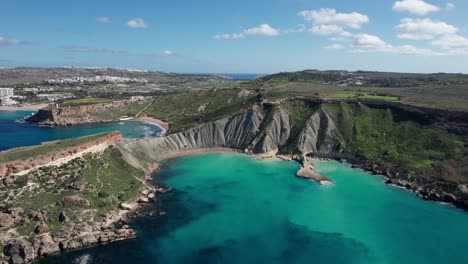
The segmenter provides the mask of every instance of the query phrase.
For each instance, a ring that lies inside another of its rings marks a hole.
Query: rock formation
[[[26,159],[17,160],[0,163],[0,178],[6,177],[13,174],[55,161],[62,158],[65,158],[72,155],[86,150],[94,146],[106,143],[107,144],[114,144],[122,138],[120,132],[110,132],[95,140],[90,141],[76,146],[68,147],[59,150],[33,157],[30,157]],[[4,152],[0,152],[0,155],[7,152],[18,150],[16,149],[12,149]],[[48,142],[42,144],[52,144],[55,142]],[[20,149],[27,149],[28,147],[23,148],[17,148]]]

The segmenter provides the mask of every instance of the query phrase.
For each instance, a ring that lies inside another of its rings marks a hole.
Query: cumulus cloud
[[[213,36],[214,39],[240,39],[250,35],[257,35],[273,37],[274,36],[278,36],[282,33],[281,32],[280,30],[273,27],[268,24],[262,24],[258,26],[246,29],[239,33],[225,34],[218,34]]]
[[[150,26],[141,18],[135,18],[126,22],[126,25],[131,28],[147,28]]]
[[[446,35],[436,40],[432,41],[432,45],[440,47],[447,50],[451,50],[451,52],[458,53],[456,52],[463,51],[468,51],[468,39],[462,36],[455,34],[453,35]]]
[[[451,3],[447,3],[446,6],[446,10],[450,10],[449,11],[454,9],[456,6],[455,4]]]
[[[394,46],[388,43],[376,36],[362,33],[354,36],[354,40],[352,44],[352,52],[363,53],[372,52],[393,53],[397,54],[416,55],[430,56],[433,55],[443,55],[430,49],[420,48],[410,45],[406,45]]]
[[[396,1],[393,6],[393,10],[399,12],[408,12],[417,15],[421,15],[419,16],[425,15],[431,12],[439,11],[440,9],[439,7],[425,2],[424,0],[403,0],[399,1]]]
[[[398,38],[404,39],[421,40],[425,40],[432,39],[437,36],[446,35],[452,35],[458,32],[459,30],[458,28],[445,22],[435,22],[428,18],[422,19],[418,19],[406,18],[401,20],[400,24],[395,27],[398,33]]]
[[[108,17],[98,17],[97,19],[96,17],[96,22],[105,24],[110,23],[111,23],[111,19]]]
[[[352,35],[350,32],[345,31],[342,27],[335,25],[330,25],[326,24],[324,25],[315,25],[309,30],[312,32],[316,34],[323,35],[339,35],[344,37],[348,37]]]
[[[272,27],[268,24],[262,24],[257,27],[250,28],[243,31],[245,32],[242,32],[246,35],[255,35],[272,36],[276,36],[280,35],[280,31],[279,30]]]
[[[340,26],[345,28],[349,28],[358,29],[364,24],[369,22],[368,16],[356,12],[348,13],[338,13],[335,9],[329,8],[322,8],[318,10],[304,10],[299,12],[298,15],[304,18],[305,20],[310,21],[315,25],[333,25]]]
[[[353,46],[358,49],[362,49],[373,50],[382,51],[387,50],[391,48],[391,46],[377,36],[363,33],[354,36],[354,39]]]

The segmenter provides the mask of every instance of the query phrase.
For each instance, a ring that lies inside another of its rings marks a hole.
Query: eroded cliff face
[[[229,117],[194,128],[181,133],[171,135],[161,138],[148,138],[133,140],[124,139],[118,142],[117,146],[123,154],[126,161],[134,166],[138,168],[147,169],[146,164],[152,164],[172,154],[177,152],[208,148],[217,148],[221,147],[230,148],[241,148],[253,140],[259,128],[263,118],[261,114],[254,110],[249,110]]]
[[[266,156],[273,156],[282,151],[283,147],[292,140],[291,131],[293,127],[290,117],[291,113],[280,106],[275,106],[267,113],[261,113],[254,108],[244,112],[179,133],[160,138],[149,138],[133,140],[123,139],[117,145],[129,163],[143,169],[145,163],[154,163],[171,155],[178,152],[212,148],[230,148]],[[284,154],[331,154],[336,151],[341,151],[340,146],[345,144],[341,140],[330,114],[321,107],[308,120],[305,127],[300,134],[293,152]]]
[[[259,135],[258,135],[250,145],[253,149],[253,152],[257,154],[276,154],[281,146],[285,145],[290,136],[291,126],[288,112],[282,108],[278,107],[272,111],[274,111],[271,121],[269,120],[263,120],[270,123],[266,124],[266,129]]]
[[[304,154],[314,154],[329,155],[335,152],[340,152],[344,151],[340,147],[343,143],[340,138],[341,138],[337,130],[334,122],[329,113],[320,107],[319,110],[314,113],[307,122],[305,127],[300,134],[297,148]]]

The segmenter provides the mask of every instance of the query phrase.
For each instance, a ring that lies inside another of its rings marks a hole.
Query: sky
[[[117,67],[176,72],[207,73],[270,73],[308,69],[331,70],[362,70],[408,72],[457,72],[468,73],[468,1],[464,0],[237,0],[78,0],[74,1],[54,0],[0,0],[0,67],[35,66]]]

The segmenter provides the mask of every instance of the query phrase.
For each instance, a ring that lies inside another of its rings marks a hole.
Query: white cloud
[[[417,40],[426,39],[424,40],[432,39],[436,36],[447,35],[452,35],[460,31],[455,26],[448,24],[444,22],[435,22],[428,18],[422,19],[418,19],[406,18],[400,21],[402,22],[395,28],[398,32],[398,38],[405,39],[410,39]]]
[[[272,36],[276,36],[280,35],[280,31],[279,30],[272,27],[268,24],[262,24],[257,27],[250,28],[243,31],[244,34],[247,35],[255,35]]]
[[[354,41],[352,45],[352,52],[362,53],[373,52],[394,53],[398,54],[430,56],[435,55],[443,55],[440,53],[438,53],[430,49],[420,48],[410,45],[393,46],[393,45],[387,43],[378,37],[373,35],[365,34],[359,34],[354,37]]]
[[[456,6],[455,4],[451,3],[447,3],[446,6],[446,10],[450,10],[449,11],[454,9]]]
[[[424,0],[400,0],[402,1],[397,1],[394,3],[393,10],[397,11],[398,12],[408,12],[417,15],[425,15],[431,12],[439,11],[441,9],[440,8],[434,5],[426,3]]]
[[[171,50],[165,50],[161,53],[166,56],[172,56],[176,54]]]
[[[107,23],[111,23],[111,19],[108,17],[99,17],[95,19],[97,20],[96,21],[99,23],[103,23],[105,24]]]
[[[364,34],[366,33],[360,33],[362,34],[355,35],[354,38],[353,46],[358,49],[364,49],[382,51],[387,50],[391,48],[392,47],[378,37],[374,35]]]
[[[468,39],[462,36],[454,34],[455,35],[449,35],[443,36],[439,39],[432,41],[433,46],[438,46],[444,49],[463,49],[468,50]]]
[[[305,19],[305,20],[310,21],[315,25],[335,25],[344,27],[349,28],[358,29],[364,24],[369,22],[368,16],[356,12],[348,13],[337,13],[336,9],[328,8],[324,8],[317,10],[303,10],[297,14]]]
[[[282,33],[281,32],[280,30],[273,27],[268,24],[262,24],[258,26],[246,29],[239,33],[225,34],[217,34],[212,37],[217,40],[222,39],[240,39],[250,35],[257,35],[273,37],[274,36],[278,36]]]
[[[149,26],[149,25],[145,23],[145,21],[141,18],[134,18],[134,19],[127,21],[126,25],[131,28],[148,28]]]
[[[312,32],[316,34],[323,35],[339,35],[344,37],[348,37],[352,35],[351,33],[346,31],[341,27],[337,25],[330,25],[324,24],[322,25],[315,25],[309,30]]]
[[[323,47],[326,49],[343,49],[344,47],[344,45],[336,43],[334,44],[333,44]]]

